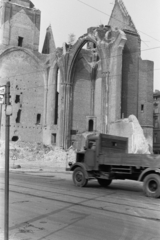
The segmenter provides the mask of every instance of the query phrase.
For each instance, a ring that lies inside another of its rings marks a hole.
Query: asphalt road
[[[10,175],[10,198],[9,221],[9,232],[10,240],[160,240],[160,199],[153,199],[145,197],[142,191],[142,184],[137,182],[129,181],[114,181],[109,188],[105,189],[99,186],[98,181],[92,181],[84,188],[78,188],[73,185],[70,174],[39,173],[13,172]],[[0,183],[1,204],[0,215],[1,222],[0,226],[1,236],[3,240],[3,223],[4,187],[3,174],[1,174]]]

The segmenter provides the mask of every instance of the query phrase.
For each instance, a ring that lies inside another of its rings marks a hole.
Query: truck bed
[[[143,167],[156,168],[160,168],[160,155],[144,154],[135,154],[117,153],[100,153],[98,157],[99,163],[99,165],[109,165],[128,166]]]

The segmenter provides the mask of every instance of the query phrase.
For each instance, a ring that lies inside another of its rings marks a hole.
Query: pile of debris
[[[22,168],[46,168],[61,168],[65,169],[69,167],[68,163],[70,162],[74,163],[75,161],[76,155],[76,151],[72,146],[67,150],[65,151],[64,149],[54,146],[46,146],[42,144],[38,143],[28,143],[17,141],[19,142],[10,142],[10,167],[13,168],[20,166]],[[0,144],[0,167],[4,167],[5,149],[5,143],[1,139]]]

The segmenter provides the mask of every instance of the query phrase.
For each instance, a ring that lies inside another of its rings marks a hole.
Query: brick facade
[[[155,91],[153,95],[153,107],[154,111],[153,112],[153,152],[156,154],[160,154],[160,91]]]

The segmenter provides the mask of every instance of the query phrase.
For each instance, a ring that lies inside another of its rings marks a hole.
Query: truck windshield
[[[94,150],[96,147],[96,141],[94,140],[90,140],[88,143],[88,149],[90,149]]]

